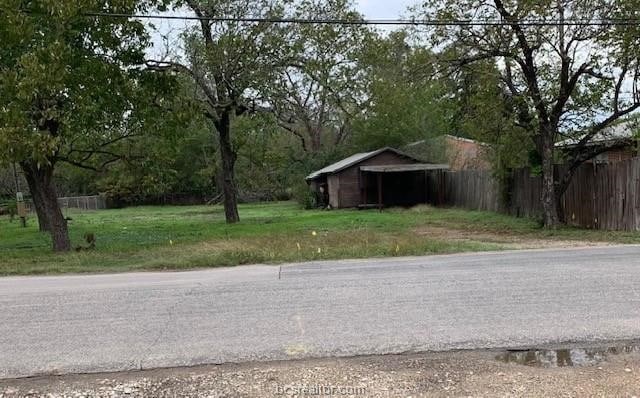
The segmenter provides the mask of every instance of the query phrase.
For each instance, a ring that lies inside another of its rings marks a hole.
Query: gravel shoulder
[[[544,396],[567,397],[640,397],[640,353],[636,352],[608,356],[602,362],[579,367],[538,367],[500,361],[495,358],[505,352],[493,351],[466,351],[328,359],[318,359],[164,369],[135,372],[33,378],[13,380],[0,380],[0,398],[27,397],[256,397],[283,396],[328,396],[326,388],[333,388],[333,396],[400,397],[539,397]]]
[[[447,227],[430,226],[417,229],[414,232],[419,236],[436,236],[444,240],[451,242],[480,242],[499,245],[505,249],[512,250],[535,249],[550,249],[573,248],[602,247],[615,246],[615,242],[603,240],[575,239],[544,238],[530,234],[514,234],[507,231],[498,232],[496,231],[481,231],[470,229],[466,230]]]

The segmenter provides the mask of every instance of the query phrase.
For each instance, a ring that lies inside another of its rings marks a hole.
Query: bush
[[[15,217],[17,214],[17,204],[16,200],[10,200],[3,203],[0,203],[0,215],[6,214],[9,215],[11,221],[13,221]]]
[[[306,183],[297,184],[292,188],[291,193],[292,198],[298,203],[299,203],[302,208],[307,209],[314,209],[317,205],[317,200],[315,194],[309,187]]]

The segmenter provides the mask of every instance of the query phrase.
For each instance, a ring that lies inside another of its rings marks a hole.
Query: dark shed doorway
[[[408,207],[429,202],[429,188],[427,171],[446,169],[448,165],[422,164],[404,165],[366,166],[360,167],[361,200],[361,207],[366,208],[378,207],[377,208],[400,206]]]

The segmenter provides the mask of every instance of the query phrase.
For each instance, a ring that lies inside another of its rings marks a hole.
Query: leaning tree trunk
[[[542,133],[541,146],[542,170],[542,192],[541,197],[543,212],[543,218],[544,226],[548,228],[557,228],[560,224],[560,220],[558,208],[560,202],[556,195],[556,187],[554,173],[554,148],[553,135],[546,132]]]
[[[37,165],[31,162],[26,162],[21,164],[23,170],[26,178],[29,184],[30,191],[37,211],[43,213],[37,215],[43,220],[51,235],[52,239],[53,250],[57,252],[70,251],[71,247],[67,223],[58,204],[57,193],[53,181],[53,167],[49,165]]]
[[[237,203],[238,199],[237,187],[235,181],[235,164],[237,157],[231,142],[231,120],[234,110],[221,112],[220,118],[216,123],[216,128],[218,132],[221,157],[222,171],[221,176],[224,201],[225,218],[228,224],[240,222]]]
[[[39,195],[32,195],[32,200],[37,216],[39,227],[40,232],[49,232],[50,230],[49,220],[46,213],[44,205],[41,201]],[[30,192],[35,192],[37,188],[37,183],[33,177],[33,175],[25,172],[25,178],[29,187]],[[21,169],[25,170],[25,166],[23,164]]]

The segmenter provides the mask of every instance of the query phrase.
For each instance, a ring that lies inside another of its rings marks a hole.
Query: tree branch
[[[537,76],[535,64],[533,58],[534,47],[530,46],[528,42],[524,31],[517,21],[506,9],[502,0],[493,0],[499,13],[507,22],[514,31],[524,58],[523,60],[518,61],[527,82],[531,96],[540,118],[540,122],[545,124],[549,122],[549,115],[542,97]]]
[[[205,81],[203,77],[192,69],[180,63],[170,61],[149,60],[145,61],[147,69],[160,72],[173,71],[185,74],[191,77],[197,85],[203,92],[207,98],[209,104],[215,113],[216,107],[219,107],[219,103],[217,94]],[[209,116],[213,117],[217,119],[218,115],[214,113]]]

